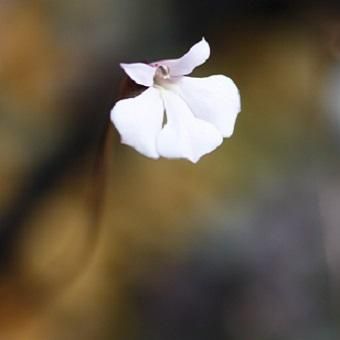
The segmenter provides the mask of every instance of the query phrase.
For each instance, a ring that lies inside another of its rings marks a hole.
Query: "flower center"
[[[169,67],[168,67],[164,65],[159,65],[156,70],[155,77],[155,83],[160,84],[165,80],[171,79],[170,78],[170,72]]]

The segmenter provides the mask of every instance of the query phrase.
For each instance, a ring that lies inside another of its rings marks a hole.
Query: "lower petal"
[[[156,89],[151,87],[135,98],[125,99],[118,101],[111,112],[111,119],[121,136],[122,143],[127,144],[146,156],[153,158],[159,158],[159,154],[156,147],[157,136],[161,130],[164,114],[164,109],[162,100],[159,91]]]
[[[185,101],[193,112],[195,116],[211,123],[219,130],[224,137],[230,137],[234,131],[234,127],[237,116],[240,111],[240,97],[238,89],[231,79],[222,75],[216,75],[204,78],[182,77],[177,83],[177,91]]]
[[[159,135],[157,142],[158,153],[162,156],[168,158],[185,158],[195,163],[204,155],[216,149],[222,142],[222,136],[216,128],[211,124],[202,120],[195,118],[189,108],[180,96],[168,90],[162,90],[163,99],[165,104],[167,122]]]

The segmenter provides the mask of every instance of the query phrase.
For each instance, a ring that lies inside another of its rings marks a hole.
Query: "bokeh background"
[[[107,0],[91,1],[1,0],[0,8],[0,340],[112,340],[223,340],[336,340],[340,338],[340,177],[339,166],[340,136],[340,8],[338,1],[248,0]],[[225,141],[223,146],[194,165],[184,160],[150,160],[121,144],[114,128],[108,124],[109,112],[119,96],[119,87],[123,75],[118,62],[150,60],[180,56],[204,35],[212,47],[212,58],[193,75],[226,74],[234,79],[241,91],[242,107],[233,137]]]

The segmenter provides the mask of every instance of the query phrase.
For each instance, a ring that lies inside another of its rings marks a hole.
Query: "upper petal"
[[[211,124],[202,120],[195,118],[186,103],[177,94],[167,90],[163,90],[162,93],[166,111],[167,122],[159,135],[157,142],[158,151],[160,155],[169,158],[185,158],[195,163],[204,155],[212,151],[222,143],[223,138],[217,129]]]
[[[118,130],[121,136],[122,143],[126,144],[131,146],[144,155],[153,158],[159,158],[159,154],[156,148],[156,139],[161,129],[164,115],[164,109],[162,100],[159,92],[156,88],[151,87],[138,96],[134,98],[120,100],[116,103],[111,112],[111,119]]]
[[[210,47],[207,41],[203,37],[202,40],[194,45],[190,49],[185,55],[180,58],[176,59],[164,60],[152,64],[156,65],[158,64],[167,66],[170,71],[170,76],[180,76],[189,74],[198,66],[202,64],[209,58],[210,54]]]
[[[136,82],[137,84],[142,85],[148,87],[152,86],[154,82],[154,78],[156,70],[156,68],[150,65],[142,63],[131,63],[129,64],[125,63],[121,63],[120,65],[130,78]]]
[[[240,97],[238,89],[231,79],[222,75],[215,75],[210,77],[202,78],[183,77],[177,81],[176,90],[186,102],[196,117],[212,123],[220,132],[225,137],[230,137],[233,132],[236,119],[241,107],[240,102]]]

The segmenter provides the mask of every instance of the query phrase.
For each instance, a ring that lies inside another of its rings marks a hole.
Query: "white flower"
[[[195,78],[185,76],[192,72],[194,68],[202,64],[209,58],[210,52],[209,44],[203,38],[200,42],[194,45],[185,55],[178,59],[164,60],[148,64],[142,63],[120,64],[130,78],[138,84],[148,88],[135,98],[124,99],[117,102],[111,112],[111,119],[121,135],[121,141],[146,156],[157,159],[161,156],[168,158],[185,158],[195,163],[204,155],[216,149],[222,142],[224,137],[230,137],[233,132],[236,118],[240,110],[240,97],[237,87],[231,79],[222,75],[215,75],[205,78]]]

